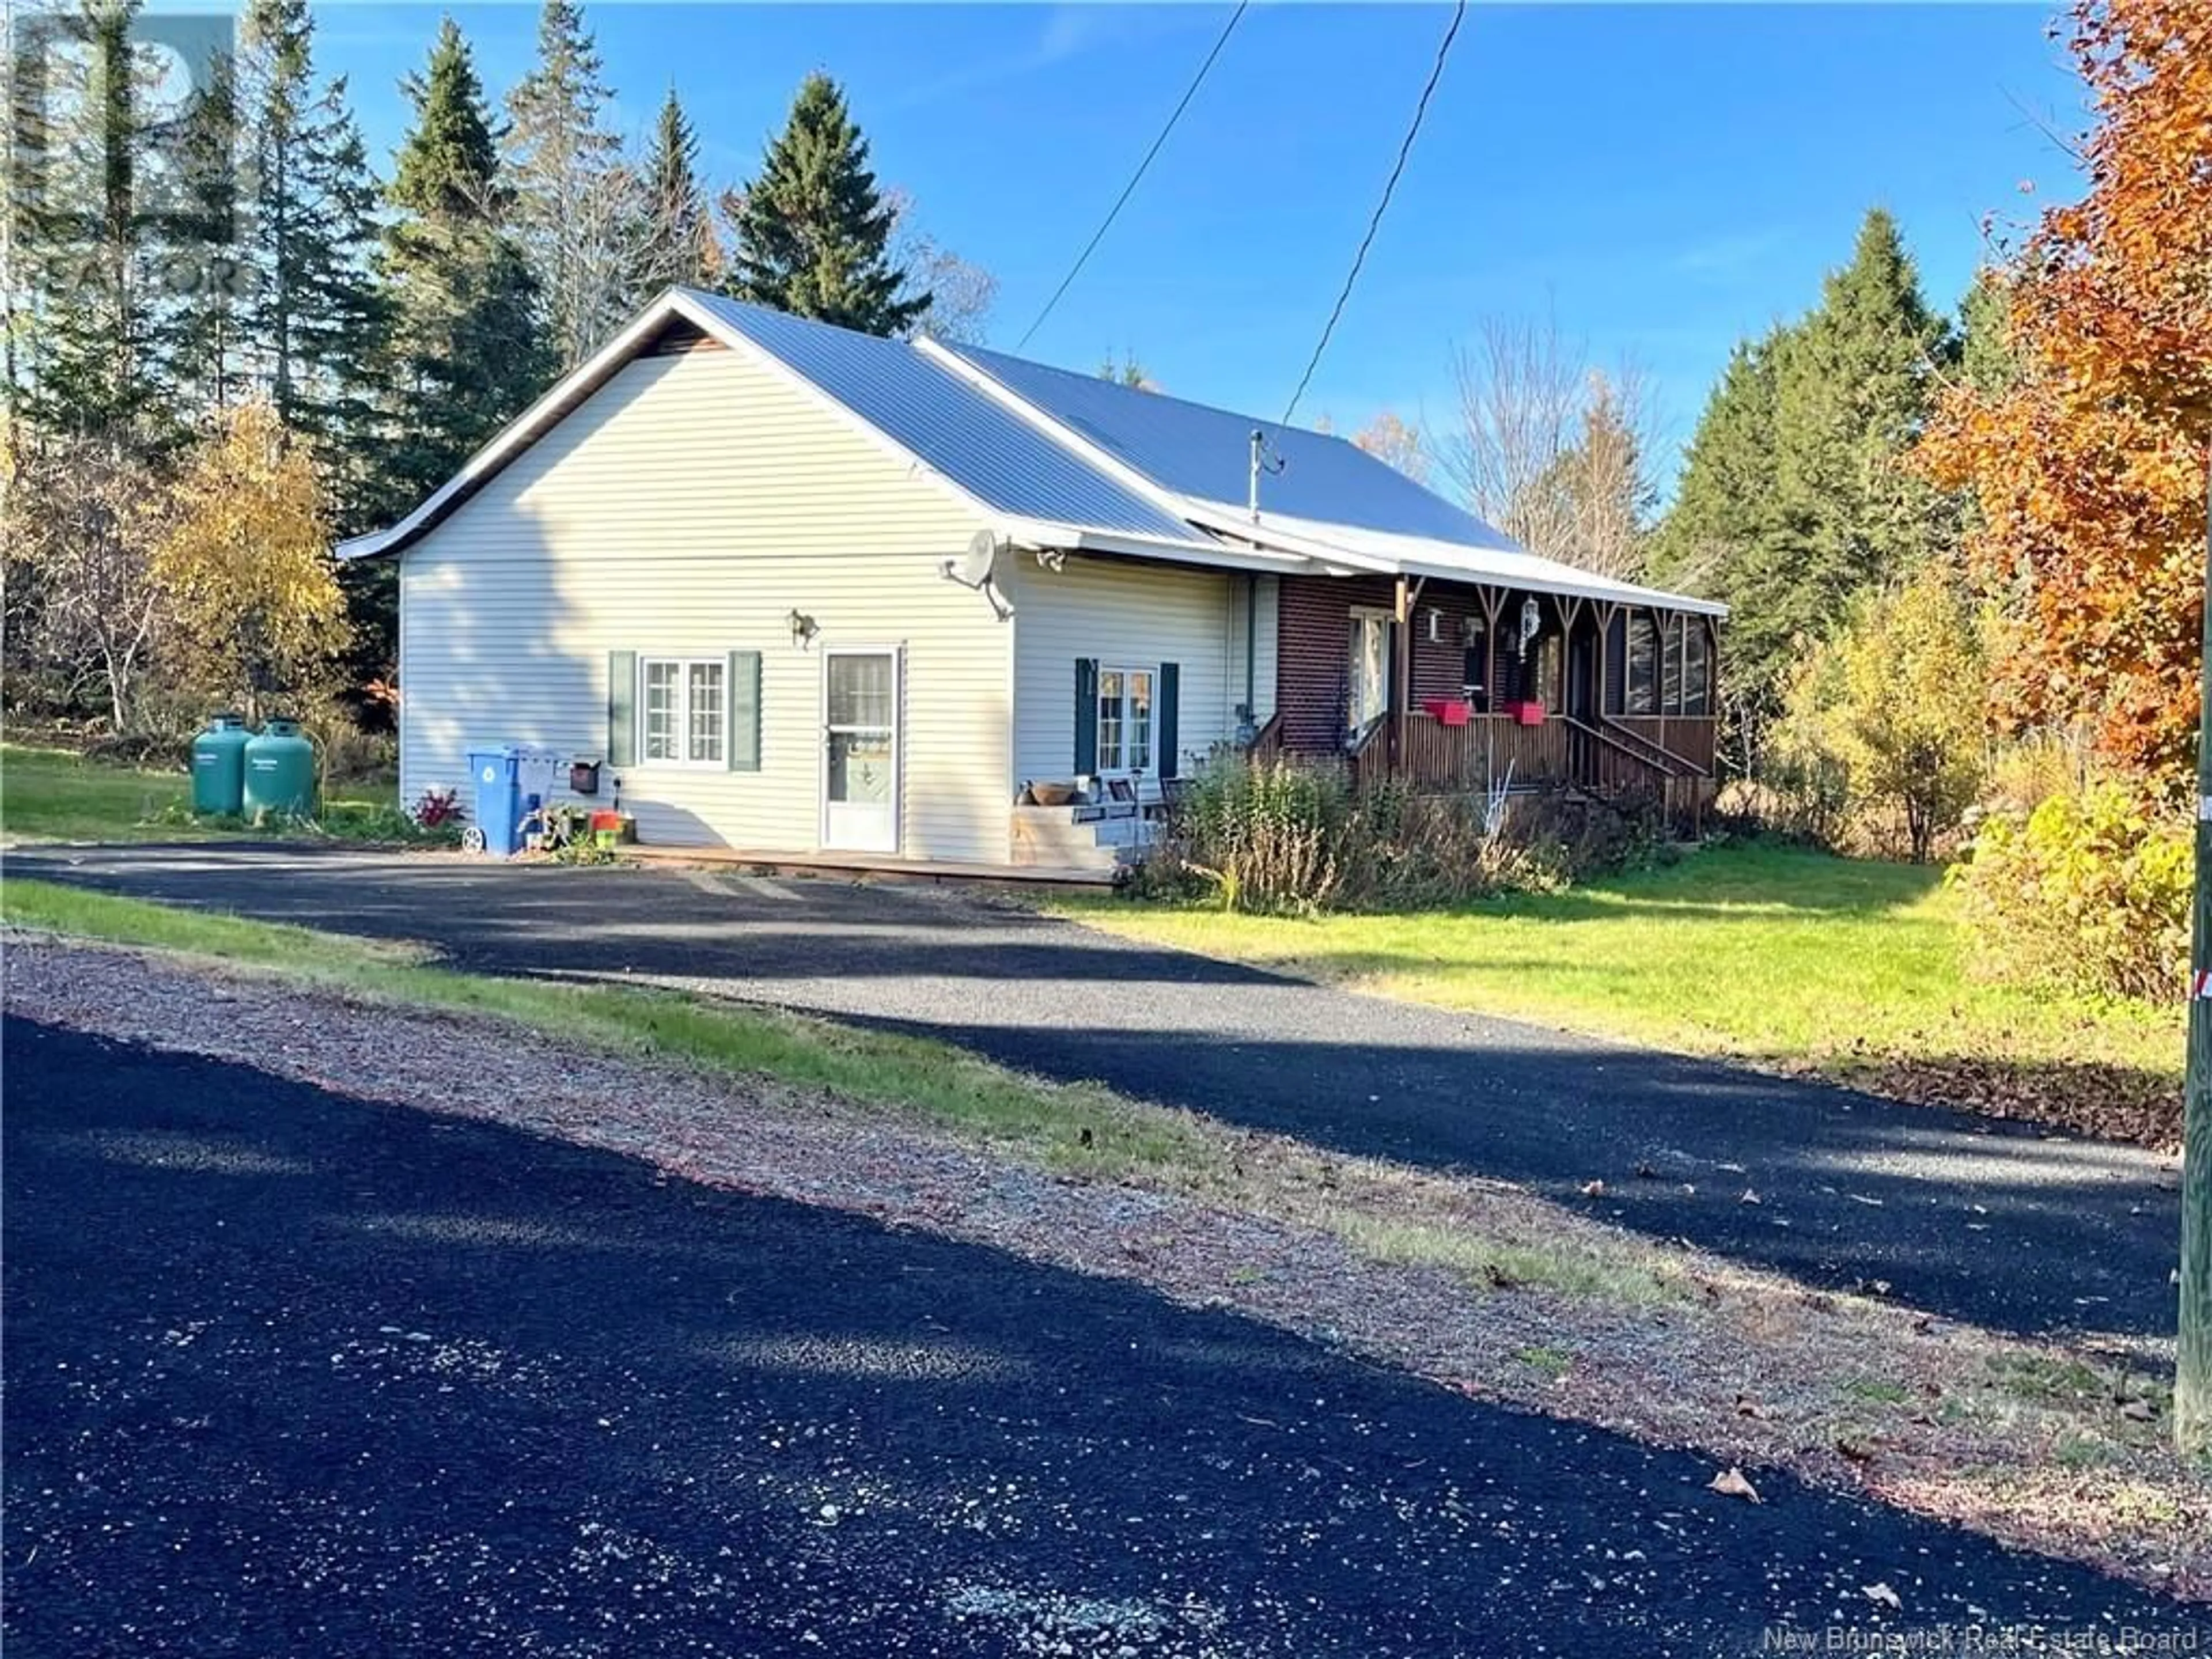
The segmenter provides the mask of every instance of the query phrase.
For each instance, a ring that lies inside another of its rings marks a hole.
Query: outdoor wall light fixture
[[[788,619],[793,643],[803,649],[818,633],[818,625],[813,617],[794,608],[790,611]]]

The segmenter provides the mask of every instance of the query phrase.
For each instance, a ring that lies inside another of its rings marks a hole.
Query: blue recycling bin
[[[484,850],[493,856],[509,857],[521,850],[520,753],[513,746],[469,750],[468,758],[473,781],[475,823],[484,836]]]

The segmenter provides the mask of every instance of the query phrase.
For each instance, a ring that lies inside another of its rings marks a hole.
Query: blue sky
[[[1450,406],[1449,348],[1487,316],[1551,316],[1602,362],[1632,356],[1654,380],[1673,441],[1685,437],[1734,340],[1808,305],[1872,204],[1899,216],[1936,304],[1952,306],[1978,261],[1984,214],[2018,222],[2074,190],[2069,159],[2045,129],[2071,136],[2083,125],[2080,88],[2039,6],[1550,6],[1471,9],[1413,161],[1301,416],[1354,428],[1382,407],[1443,422]],[[757,6],[599,3],[589,9],[626,125],[643,125],[672,81],[702,129],[708,171],[732,181],[749,172],[804,73],[822,67],[844,82],[884,180],[910,190],[929,230],[1001,279],[991,343],[1011,347],[1062,276],[1229,15],[1222,5]],[[1259,4],[1249,12],[1152,173],[1028,354],[1084,368],[1131,351],[1170,392],[1274,416],[1305,363],[1389,167],[1449,12],[1439,5]],[[352,75],[357,108],[380,152],[403,129],[398,78],[421,61],[439,17],[434,7],[339,4],[320,14],[322,64]],[[489,86],[501,92],[528,67],[536,10],[520,4],[455,8]]]

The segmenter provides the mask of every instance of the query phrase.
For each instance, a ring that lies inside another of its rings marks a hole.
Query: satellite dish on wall
[[[971,539],[966,553],[959,557],[945,560],[941,568],[946,578],[970,588],[980,589],[990,581],[1000,548],[999,538],[994,532],[986,529],[978,531]]]
[[[1001,622],[1012,616],[1012,608],[996,592],[993,580],[995,564],[1004,545],[997,534],[989,529],[976,531],[963,555],[940,562],[940,573],[945,579],[984,593]]]

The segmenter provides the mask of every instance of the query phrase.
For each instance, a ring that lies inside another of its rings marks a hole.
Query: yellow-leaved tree
[[[1930,562],[1905,586],[1862,599],[1842,632],[1807,657],[1790,683],[1776,746],[1787,761],[1835,791],[1834,806],[1878,840],[1891,825],[1901,829],[1906,850],[1917,862],[1929,860],[1939,838],[1957,828],[1977,798],[1984,775],[1990,668],[1978,620],[1959,597],[1954,579],[1939,562]]]
[[[280,702],[298,705],[329,691],[332,672],[349,638],[345,607],[330,556],[324,494],[307,448],[288,435],[270,404],[254,401],[233,408],[190,455],[176,485],[173,525],[155,556],[155,576],[168,597],[173,619],[166,643],[171,667],[180,683],[211,698],[234,702],[254,719]]]

